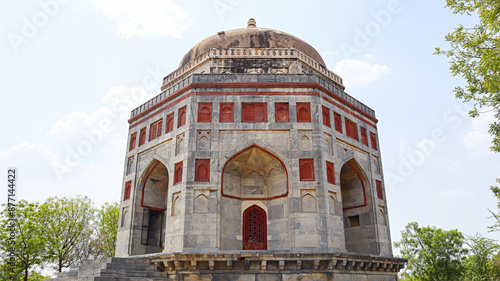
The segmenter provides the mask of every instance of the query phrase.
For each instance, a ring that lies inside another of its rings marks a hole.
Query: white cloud
[[[72,135],[79,138],[84,137],[85,131],[98,130],[103,130],[103,121],[111,122],[115,118],[115,114],[107,107],[102,107],[97,110],[91,113],[80,112],[76,111],[65,115],[54,123],[47,133],[50,136],[54,136],[59,138],[63,138],[68,140],[68,136]]]
[[[21,143],[6,149],[0,152],[0,167],[19,167],[19,186],[18,199],[23,199],[31,201],[42,201],[51,196],[64,196],[78,194],[84,194],[92,198],[97,205],[107,201],[118,201],[122,186],[123,167],[127,140],[127,120],[131,110],[152,97],[144,89],[132,88],[113,87],[103,97],[103,106],[92,112],[73,112],[66,114],[54,123],[47,131],[45,141],[41,143]],[[120,118],[120,113],[126,113],[125,119]]]
[[[479,156],[486,155],[494,153],[489,150],[490,145],[491,147],[492,136],[488,132],[489,128],[489,124],[493,123],[495,119],[494,112],[491,111],[484,113],[477,117],[471,119],[472,131],[469,132],[464,136],[463,141],[464,145],[471,150],[473,150],[473,156]]]
[[[471,193],[467,191],[460,189],[448,189],[438,194],[439,197],[445,199],[452,199],[469,198],[474,197],[474,194]]]
[[[130,116],[131,111],[155,96],[157,94],[150,94],[143,88],[138,88],[134,87],[130,88],[120,87],[113,87],[107,91],[102,100],[103,103],[110,106],[113,112],[117,113],[121,120],[127,120]]]
[[[381,79],[391,71],[387,65],[381,65],[366,61],[352,59],[350,60],[342,60],[336,64],[335,68],[335,72],[342,77],[345,82],[347,88],[359,86],[365,86],[373,82]],[[365,57],[369,60],[373,60],[373,56],[368,55]]]
[[[117,24],[118,32],[122,37],[127,38],[137,35],[145,38],[157,35],[162,36],[172,36],[177,38],[181,37],[183,31],[191,25],[192,21],[188,13],[180,7],[172,3],[168,0],[145,0],[141,1],[129,0],[95,0],[98,7],[102,9],[103,13],[110,18]]]

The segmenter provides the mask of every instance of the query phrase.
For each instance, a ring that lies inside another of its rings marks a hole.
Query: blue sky
[[[466,115],[471,106],[454,99],[453,87],[463,84],[462,78],[450,78],[448,59],[432,55],[435,47],[448,48],[443,37],[460,23],[471,26],[475,18],[451,14],[443,0],[328,1],[170,0],[121,1],[115,0],[58,1],[54,0],[27,1],[5,2],[0,10],[0,65],[2,137],[0,141],[0,168],[6,173],[7,167],[19,168],[18,199],[41,200],[54,195],[86,194],[98,204],[120,200],[129,111],[160,92],[161,79],[176,69],[183,55],[196,43],[219,31],[245,27],[250,16],[256,19],[257,26],[277,29],[294,35],[308,42],[320,52],[329,69],[343,77],[347,92],[376,111],[388,202],[388,209],[393,241],[399,240],[401,231],[408,222],[414,221],[447,229],[457,228],[470,236],[476,232],[499,240],[499,233],[488,233],[487,226],[493,224],[487,209],[496,210],[496,201],[489,188],[500,175],[500,155],[489,152],[491,138],[486,131],[493,117],[489,114],[473,120]],[[2,192],[0,202],[6,202],[6,192]]]

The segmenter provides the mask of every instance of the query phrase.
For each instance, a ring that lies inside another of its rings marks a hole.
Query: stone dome
[[[190,49],[183,58],[179,66],[181,67],[213,48],[223,49],[236,48],[294,48],[304,53],[322,65],[326,66],[320,54],[310,45],[301,39],[292,35],[281,31],[265,28],[260,28],[256,27],[255,20],[249,19],[247,28],[243,28],[220,32],[203,40]]]

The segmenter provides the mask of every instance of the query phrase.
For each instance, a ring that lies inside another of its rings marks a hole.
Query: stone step
[[[77,277],[59,278],[55,278],[47,279],[45,280],[52,281],[174,281],[174,279],[170,278],[155,278],[133,277],[121,277],[103,276],[100,276],[96,277]]]
[[[102,262],[100,263],[91,263],[83,265],[77,266],[71,266],[70,271],[88,270],[101,269],[124,269],[138,271],[146,271],[155,270],[155,266],[148,263],[128,263]]]
[[[84,261],[81,265],[71,267],[69,271],[57,274],[57,278],[48,279],[46,280],[71,281],[89,281],[93,280],[108,281],[136,281],[140,280],[153,281],[165,280],[169,281],[174,279],[168,277],[164,272],[157,271],[154,265],[150,264],[147,259],[121,258],[107,258],[105,259],[88,261]]]
[[[161,272],[152,270],[150,271],[140,271],[121,269],[122,270],[112,269],[94,269],[92,270],[86,270],[63,272],[58,274],[57,276],[62,278],[79,277],[95,277],[100,276],[123,277],[145,277],[152,278],[157,277],[161,278],[165,276],[165,274]]]

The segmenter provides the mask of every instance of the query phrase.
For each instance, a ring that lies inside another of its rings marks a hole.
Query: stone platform
[[[48,280],[70,281],[97,280],[115,281],[150,280],[187,281],[300,281],[336,280],[344,281],[393,281],[398,280],[397,274],[404,266],[406,259],[342,253],[296,253],[251,251],[236,252],[202,253],[181,253],[145,255],[140,257],[122,258],[113,258],[97,261],[88,261],[81,266],[59,274],[57,278]]]

